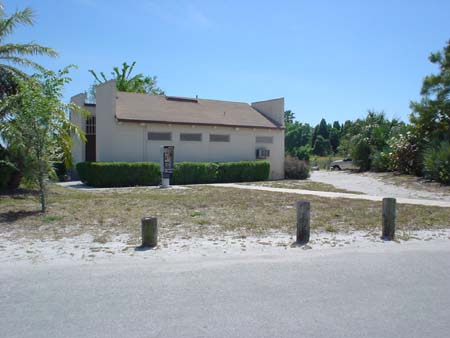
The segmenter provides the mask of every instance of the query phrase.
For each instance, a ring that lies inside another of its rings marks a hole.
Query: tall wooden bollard
[[[144,217],[146,218],[142,218],[141,222],[142,232],[142,247],[153,247],[157,246],[158,229],[157,226],[157,218],[149,217]]]
[[[309,242],[310,234],[310,202],[306,201],[300,201],[296,203],[297,217],[297,229],[296,242],[300,244],[305,244]]]
[[[382,238],[385,240],[393,240],[395,237],[396,210],[396,198],[383,198],[382,205]]]

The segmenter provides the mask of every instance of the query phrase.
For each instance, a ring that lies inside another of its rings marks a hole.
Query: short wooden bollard
[[[296,242],[300,244],[305,244],[309,242],[310,236],[310,202],[306,201],[300,201],[296,203],[297,217],[297,229]]]
[[[144,217],[146,218],[142,218],[141,222],[142,232],[142,247],[156,247],[157,245],[158,230],[157,223],[157,218],[149,217]]]
[[[396,198],[383,198],[382,205],[382,238],[385,240],[393,240],[395,237],[396,210]]]

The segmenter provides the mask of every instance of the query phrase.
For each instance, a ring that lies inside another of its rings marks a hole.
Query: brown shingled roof
[[[280,128],[280,127],[246,103],[201,99],[177,100],[170,97],[135,93],[121,92],[117,92],[116,109],[116,117],[118,121],[131,122],[145,122],[162,123],[185,124],[226,126],[235,127],[270,128]]]

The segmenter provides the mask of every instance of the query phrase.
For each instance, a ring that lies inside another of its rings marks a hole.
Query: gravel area
[[[450,201],[450,194],[443,192],[433,192],[406,187],[403,187],[385,182],[370,173],[365,173],[361,174],[355,173],[332,171],[312,171],[310,181],[319,182],[333,185],[337,188],[361,192],[368,195],[377,196],[414,199],[426,199],[433,200]]]

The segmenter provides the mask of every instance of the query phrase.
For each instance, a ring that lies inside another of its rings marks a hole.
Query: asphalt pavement
[[[146,337],[347,337],[409,337],[448,337],[450,330],[450,240],[403,244],[389,243],[372,248],[354,248],[319,250],[291,250],[285,255],[244,255],[205,257],[185,257],[161,259],[140,259],[133,257],[86,263],[13,263],[0,265],[0,337]]]

